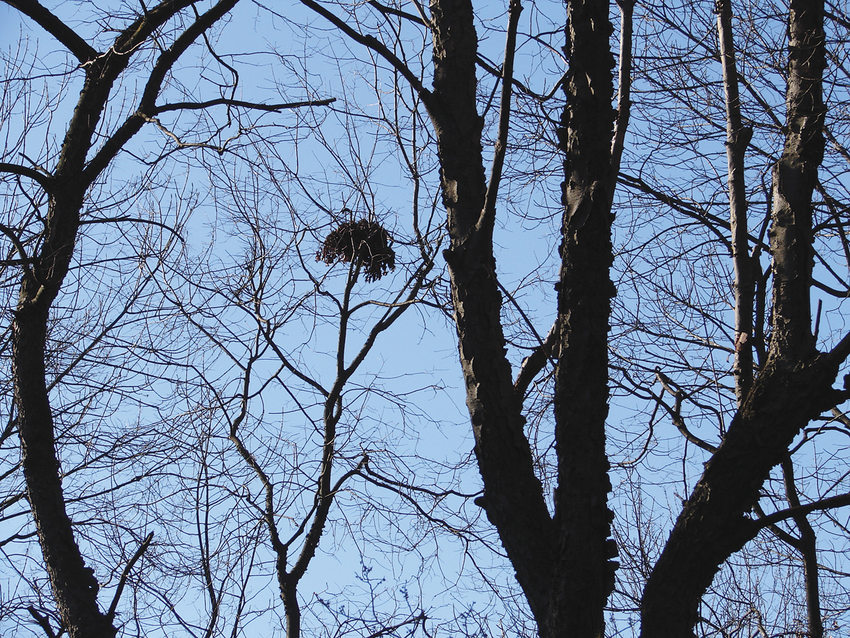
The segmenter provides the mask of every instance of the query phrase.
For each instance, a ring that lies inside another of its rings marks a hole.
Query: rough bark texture
[[[611,206],[616,176],[610,153],[614,122],[612,69],[614,65],[609,43],[612,30],[608,15],[608,2],[596,0],[573,0],[568,7],[569,75],[565,83],[566,103],[559,135],[565,158],[565,181],[563,185],[562,258],[558,287],[558,322],[560,350],[555,371],[555,429],[558,464],[558,485],[555,497],[555,524],[559,539],[558,573],[570,576],[558,578],[553,588],[549,635],[600,637],[604,634],[603,610],[614,583],[615,542],[609,539],[612,515],[607,506],[609,464],[605,447],[605,422],[608,412],[608,341],[610,301],[615,292],[609,273],[612,262],[611,227],[613,218]]]
[[[773,170],[773,204],[770,243],[773,260],[773,307],[770,355],[786,361],[793,361],[810,356],[814,348],[811,329],[810,293],[813,254],[812,245],[812,195],[824,150],[823,130],[825,114],[822,92],[822,76],[825,65],[824,2],[797,0],[790,3],[789,22],[789,49],[786,138],[782,157]]]
[[[467,0],[440,0],[431,4],[433,20],[434,86],[428,107],[437,135],[444,203],[446,207],[451,244],[444,254],[449,268],[460,355],[475,441],[475,451],[486,490],[480,503],[498,531],[537,621],[546,616],[550,578],[553,567],[554,533],[539,481],[534,474],[530,446],[524,434],[521,397],[514,391],[510,367],[505,355],[505,342],[500,315],[502,302],[496,279],[492,242],[493,219],[483,214],[486,190],[481,143],[482,121],[476,110],[476,81],[475,72],[477,37],[474,29],[472,4]]]
[[[642,603],[642,636],[689,636],[697,620],[700,599],[722,563],[758,531],[748,516],[771,469],[782,461],[795,435],[812,419],[842,398],[831,387],[839,368],[837,357],[815,353],[810,326],[809,291],[812,263],[812,193],[823,152],[823,108],[821,82],[824,60],[823,4],[806,0],[793,0],[790,7],[789,26],[790,37],[786,140],[783,154],[773,171],[774,204],[770,234],[774,284],[772,333],[767,362],[736,415],[725,438],[684,507],[647,584]]]
[[[23,277],[13,324],[13,369],[14,391],[22,449],[22,462],[28,497],[51,586],[62,622],[72,638],[116,636],[116,630],[97,605],[98,584],[91,569],[86,566],[73,534],[71,522],[66,512],[60,467],[54,436],[54,426],[45,377],[45,345],[50,308],[68,271],[79,224],[79,213],[86,188],[82,175],[83,164],[104,105],[117,73],[106,75],[104,57],[90,63],[80,99],[68,128],[53,180],[43,245],[31,268]]]
[[[82,198],[70,196],[63,207],[52,200],[48,220],[55,220],[55,233],[47,239],[35,275],[25,277],[13,323],[13,366],[15,402],[22,447],[22,462],[28,497],[53,593],[63,624],[72,638],[115,636],[116,630],[97,606],[98,584],[91,569],[86,566],[74,538],[71,522],[66,511],[54,436],[53,418],[45,380],[44,352],[50,304],[67,269],[72,251],[77,215]]]
[[[703,594],[722,564],[756,534],[759,528],[748,515],[769,472],[784,456],[795,435],[814,417],[835,404],[839,394],[830,388],[838,369],[838,361],[827,355],[821,355],[791,370],[770,361],[756,381],[747,399],[733,420],[722,444],[706,466],[705,471],[679,516],[668,541],[649,579],[643,595],[641,636],[646,638],[664,636],[690,636],[698,617],[698,610]]]
[[[475,451],[485,488],[481,504],[500,536],[543,636],[603,636],[603,608],[613,585],[613,541],[609,539],[611,515],[607,507],[609,484],[604,431],[608,397],[607,337],[612,287],[609,276],[611,261],[611,204],[616,173],[612,167],[611,148],[613,135],[611,30],[607,2],[596,0],[570,3],[570,74],[565,86],[568,102],[561,132],[562,148],[566,152],[562,257],[559,290],[559,342],[555,410],[559,471],[554,520],[549,514],[539,479],[534,475],[530,444],[523,433],[522,393],[513,387],[501,322],[501,299],[492,247],[493,207],[485,207],[486,188],[482,160],[480,118],[476,110],[475,81],[476,38],[471,4],[465,0],[440,0],[431,4],[434,33],[435,88],[426,101],[436,130],[451,244],[445,255],[449,267],[460,354],[475,441]]]

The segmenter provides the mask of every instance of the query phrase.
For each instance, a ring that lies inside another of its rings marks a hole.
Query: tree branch
[[[53,182],[52,177],[31,168],[17,164],[0,162],[0,172],[9,173],[29,178],[35,181],[49,194],[52,192]]]
[[[733,370],[737,402],[740,407],[751,387],[753,380],[753,303],[755,286],[749,250],[747,215],[747,198],[744,180],[744,159],[746,150],[752,135],[752,129],[742,125],[737,68],[732,29],[732,17],[731,0],[717,0],[717,26],[725,96],[727,137],[726,144],[731,241],[734,272],[735,324],[735,357]]]
[[[166,112],[180,110],[200,110],[215,106],[224,105],[230,107],[236,107],[273,112],[311,106],[326,106],[336,101],[336,98],[328,98],[317,100],[311,100],[274,104],[264,104],[224,98],[218,98],[202,102],[176,102],[154,107],[149,115],[158,115]]]
[[[850,505],[850,493],[839,495],[818,500],[802,505],[781,510],[765,516],[754,522],[756,528],[760,530],[780,522],[817,511],[821,511]]]
[[[107,617],[111,623],[114,619],[118,603],[129,576],[135,564],[143,555],[148,548],[155,533],[150,532],[145,538],[140,546],[125,566],[120,577],[118,585],[107,613]]]
[[[614,133],[611,150],[611,162],[612,170],[615,174],[619,173],[625,138],[630,116],[631,103],[630,99],[632,59],[633,13],[635,0],[618,0],[617,3],[620,8],[621,16],[618,79],[617,112],[614,128]]]
[[[206,12],[198,17],[174,42],[168,49],[161,53],[151,72],[143,92],[137,111],[130,116],[106,142],[84,170],[84,179],[87,184],[91,184],[123,147],[141,128],[156,108],[155,102],[167,74],[176,61],[199,36],[234,7],[238,0],[220,0]],[[116,41],[116,50],[120,41],[126,46],[134,45],[135,39],[125,31]]]
[[[530,384],[534,379],[551,359],[559,334],[558,326],[556,321],[551,328],[545,339],[533,350],[531,354],[524,358],[521,364],[520,369],[514,382],[514,387],[519,396],[524,396]]]
[[[54,37],[71,52],[81,65],[86,63],[98,56],[98,52],[66,24],[42,5],[35,0],[1,0],[32,19]]]
[[[405,78],[427,106],[432,103],[432,93],[426,89],[419,78],[411,71],[409,67],[382,43],[371,35],[364,35],[314,0],[301,0],[302,4],[323,17],[349,37],[360,44],[372,50],[384,59]]]
[[[49,638],[56,638],[56,634],[51,627],[48,617],[36,610],[34,606],[30,605],[27,610],[36,622],[42,629]]]
[[[492,224],[495,216],[496,203],[507,147],[511,109],[511,94],[518,22],[522,7],[520,0],[510,0],[508,25],[502,74],[502,86],[498,132],[490,178],[487,188],[484,205],[477,226],[482,227]]]

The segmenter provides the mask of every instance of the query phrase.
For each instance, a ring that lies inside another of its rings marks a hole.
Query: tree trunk
[[[608,476],[609,465],[605,447],[605,423],[608,412],[608,341],[610,300],[615,291],[608,272],[612,263],[611,226],[613,219],[611,208],[616,176],[610,152],[614,126],[612,58],[609,41],[612,30],[607,0],[572,0],[568,6],[568,78],[565,83],[566,103],[558,136],[565,155],[563,193],[564,214],[562,223],[561,266],[558,287],[558,324],[560,349],[555,372],[555,431],[558,466],[558,485],[555,496],[555,524],[559,540],[559,558],[546,635],[600,637],[604,636],[604,607],[614,583],[616,546],[609,537],[612,515],[607,506],[607,495],[611,488]]]
[[[151,34],[192,2],[188,0],[162,1],[132,22],[103,54],[94,50],[71,29],[38,3],[11,3],[64,44],[85,69],[85,81],[65,135],[53,175],[44,179],[50,200],[39,250],[25,267],[12,326],[12,353],[14,396],[22,448],[22,464],[32,513],[62,627],[73,638],[113,638],[117,632],[109,617],[101,612],[97,603],[98,584],[92,569],[87,568],[73,534],[72,523],[66,510],[45,371],[45,352],[50,310],[68,272],[75,247],[84,197],[88,187],[144,123],[142,105],[89,161],[89,151],[115,81],[127,67],[131,56]],[[168,70],[194,39],[228,11],[238,0],[223,0],[202,15],[161,54],[145,88],[141,103],[151,108]]]
[[[538,623],[546,616],[555,545],[552,525],[539,480],[534,473],[529,443],[523,431],[522,403],[513,386],[510,366],[505,355],[505,340],[501,324],[501,296],[497,283],[492,245],[493,218],[485,213],[485,186],[481,141],[482,121],[476,110],[476,41],[472,4],[467,0],[441,0],[431,3],[434,35],[434,91],[427,104],[437,135],[443,197],[446,206],[451,244],[444,254],[448,265],[461,364],[466,384],[467,402],[475,439],[475,452],[484,484],[484,496],[479,502],[498,532]]]
[[[770,471],[787,453],[788,447],[801,428],[823,411],[834,405],[840,394],[830,387],[838,371],[838,358],[828,355],[820,355],[790,371],[769,362],[756,381],[746,401],[733,420],[723,442],[706,466],[705,471],[679,516],[668,541],[650,576],[643,595],[641,637],[690,636],[698,617],[699,604],[705,591],[724,562],[758,532],[759,526],[747,515],[758,499],[759,491]]]
[[[783,156],[774,168],[772,225],[770,233],[774,283],[772,336],[766,364],[732,422],[729,431],[685,505],[646,586],[642,603],[642,637],[689,635],[697,620],[700,601],[712,578],[726,560],[756,533],[757,527],[748,516],[771,469],[783,460],[794,437],[807,423],[842,398],[831,386],[838,372],[839,356],[816,354],[811,334],[809,300],[812,262],[812,193],[823,152],[824,109],[821,92],[824,57],[823,2],[792,0],[790,12],[789,74],[787,96],[787,132]]]
[[[498,531],[543,636],[603,636],[603,608],[613,585],[613,541],[609,539],[611,515],[606,502],[610,488],[604,433],[608,394],[607,337],[612,287],[609,276],[612,254],[610,235],[612,198],[616,175],[611,156],[613,129],[611,31],[607,1],[570,2],[570,73],[565,87],[568,103],[560,136],[566,154],[562,256],[557,327],[561,345],[556,375],[556,435],[560,470],[554,522],[548,511],[540,482],[534,474],[530,445],[523,431],[522,398],[513,386],[501,323],[501,300],[492,248],[494,207],[485,205],[486,188],[481,153],[481,122],[475,107],[475,70],[476,42],[471,5],[467,1],[441,0],[432,4],[435,66],[434,91],[426,102],[436,129],[451,247],[444,253],[450,272],[460,355],[475,440],[475,451],[485,488],[481,504]]]
[[[735,358],[733,370],[738,407],[742,404],[753,383],[753,320],[755,283],[752,263],[749,253],[749,242],[744,166],[745,153],[752,134],[752,129],[743,127],[738,84],[736,59],[732,29],[732,17],[731,0],[721,0],[716,4],[718,32],[727,117],[726,123],[727,135],[726,145],[727,161],[727,176],[730,207],[730,228],[733,266],[735,275],[734,286],[735,310]]]
[[[51,200],[47,221],[48,233],[39,262],[24,276],[18,304],[13,321],[13,371],[15,403],[22,448],[22,462],[28,497],[52,590],[63,625],[72,638],[113,638],[117,631],[97,606],[98,584],[91,569],[86,567],[73,535],[72,526],[66,510],[54,435],[54,423],[46,385],[44,359],[49,311],[71,259],[82,197],[81,193],[68,193],[60,206],[55,195]]]

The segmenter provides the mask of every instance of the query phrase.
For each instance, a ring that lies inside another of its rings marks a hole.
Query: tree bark
[[[513,386],[510,366],[505,355],[505,341],[500,318],[502,301],[496,278],[496,266],[492,248],[493,215],[485,210],[486,189],[481,144],[482,121],[476,110],[476,66],[477,38],[473,22],[473,9],[469,0],[441,0],[431,3],[433,25],[434,89],[427,103],[437,136],[443,198],[446,207],[451,244],[443,254],[448,264],[459,349],[475,443],[475,452],[484,484],[484,495],[479,501],[498,532],[539,625],[546,616],[555,545],[552,524],[539,479],[535,477],[529,443],[523,431],[522,401]]]
[[[116,630],[97,605],[98,584],[92,570],[86,566],[74,538],[71,521],[67,514],[61,480],[61,471],[56,449],[53,418],[46,385],[44,358],[50,305],[67,270],[73,249],[81,195],[74,192],[64,199],[60,205],[55,198],[51,200],[47,226],[55,231],[46,238],[43,251],[34,273],[25,275],[13,321],[13,371],[15,404],[22,449],[22,462],[29,500],[46,568],[62,623],[72,638],[111,638],[116,635]]]
[[[689,635],[697,621],[700,600],[722,563],[756,534],[758,528],[748,516],[771,469],[783,460],[794,437],[809,421],[844,398],[844,394],[832,389],[841,357],[836,353],[826,355],[815,352],[810,325],[809,293],[812,263],[812,193],[823,152],[824,109],[821,92],[824,55],[823,2],[792,0],[789,17],[789,73],[787,96],[787,131],[783,156],[774,168],[772,225],[770,233],[774,282],[772,333],[767,362],[734,418],[725,439],[710,461],[678,518],[669,539],[647,583],[643,596],[641,637]]]
[[[133,52],[154,32],[177,13],[191,4],[191,0],[163,1],[132,22],[103,54],[94,50],[66,25],[36,2],[8,2],[30,17],[76,55],[85,71],[84,84],[61,147],[61,153],[52,176],[42,179],[50,199],[39,251],[25,267],[12,324],[12,356],[14,396],[22,450],[23,471],[36,530],[62,625],[72,638],[113,638],[117,633],[110,616],[101,612],[97,603],[98,584],[92,569],[87,567],[75,539],[65,504],[53,419],[45,375],[45,351],[50,311],[68,272],[76,242],[84,196],[88,188],[129,138],[139,130],[144,120],[135,113],[115,137],[108,140],[90,163],[88,157],[94,136],[116,80],[127,67]],[[222,0],[200,17],[161,55],[144,91],[143,102],[152,106],[168,69],[191,42],[233,6],[237,0]]]
[[[773,169],[773,205],[770,234],[770,245],[773,256],[773,309],[769,355],[788,362],[792,362],[810,356],[814,349],[811,327],[810,292],[813,262],[812,235],[812,195],[824,150],[823,132],[825,113],[822,92],[822,79],[825,62],[824,10],[822,1],[797,0],[790,3],[789,20],[789,48],[786,136],[782,157]]]
[[[523,432],[522,397],[512,384],[500,317],[502,303],[491,244],[495,205],[487,200],[481,153],[481,123],[475,107],[475,36],[470,3],[453,0],[433,3],[435,77],[433,94],[427,102],[436,131],[451,244],[445,255],[449,268],[461,361],[476,444],[475,451],[485,488],[481,504],[499,534],[543,636],[604,635],[603,608],[613,586],[614,564],[608,561],[616,554],[610,535],[611,514],[606,505],[610,489],[604,432],[608,398],[607,339],[610,299],[614,290],[608,273],[612,262],[611,209],[616,172],[611,156],[614,116],[608,2],[597,0],[570,3],[570,70],[565,87],[568,102],[561,131],[562,148],[566,154],[562,256],[557,329],[561,346],[556,373],[556,433],[559,474],[554,521],[548,512],[539,480],[534,474],[530,446]]]
[[[816,533],[809,521],[807,513],[801,513],[792,517],[800,532],[799,539],[789,535],[790,545],[800,553],[803,562],[808,628],[808,638],[823,638],[824,632],[821,614],[819,578],[819,570],[817,551],[817,538]],[[788,501],[790,507],[797,509],[801,507],[799,496],[795,482],[793,462],[789,453],[782,462],[783,480]]]
[[[614,583],[616,545],[609,537],[612,514],[607,506],[609,464],[605,447],[605,423],[608,412],[608,336],[611,297],[616,293],[609,274],[612,261],[611,226],[613,219],[611,208],[617,172],[611,156],[615,112],[612,107],[614,62],[609,43],[612,31],[607,0],[572,0],[568,5],[568,78],[564,86],[567,99],[558,136],[565,156],[564,168],[561,264],[558,286],[558,322],[560,350],[555,368],[555,435],[558,464],[558,485],[555,496],[555,524],[559,539],[559,559],[546,635],[602,637],[604,633],[604,607]]]
[[[758,499],[759,491],[771,469],[781,461],[797,433],[813,418],[843,399],[844,395],[830,387],[838,371],[839,360],[831,355],[819,355],[791,370],[770,361],[756,380],[747,399],[733,420],[723,442],[706,466],[705,471],[679,516],[664,549],[651,574],[643,594],[641,637],[691,636],[702,597],[721,565],[757,533],[760,527],[748,514]]]

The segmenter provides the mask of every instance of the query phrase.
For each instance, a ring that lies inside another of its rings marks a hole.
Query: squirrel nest
[[[316,256],[317,261],[322,261],[329,264],[339,261],[347,263],[357,260],[365,269],[365,281],[375,281],[395,268],[395,254],[390,246],[391,238],[388,232],[377,222],[361,219],[361,220],[342,223],[327,236]]]

